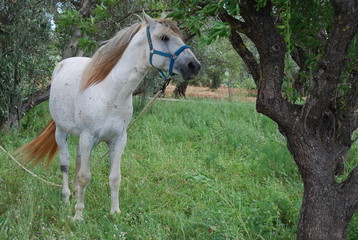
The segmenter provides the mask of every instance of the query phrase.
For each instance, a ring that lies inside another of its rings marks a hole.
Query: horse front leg
[[[59,152],[60,164],[62,175],[62,193],[63,199],[65,203],[69,203],[70,193],[68,177],[68,173],[70,157],[68,149],[68,145],[67,140],[68,134],[64,131],[57,127],[56,130],[55,137],[56,135],[56,142],[59,147]]]
[[[76,182],[77,186],[75,186],[76,190],[76,198],[75,213],[74,220],[83,220],[84,198],[85,190],[88,185],[91,178],[91,174],[90,169],[89,162],[91,151],[95,144],[94,138],[91,134],[87,133],[81,133],[79,143],[79,159],[76,163],[81,162],[77,174],[77,180]]]
[[[109,149],[110,153],[110,170],[109,181],[111,193],[111,208],[110,213],[113,214],[120,214],[121,212],[119,206],[119,193],[121,178],[121,174],[120,165],[121,157],[125,147],[127,139],[127,135],[125,131],[123,134],[110,142],[108,144]]]

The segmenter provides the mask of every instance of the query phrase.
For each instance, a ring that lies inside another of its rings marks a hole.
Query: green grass
[[[46,185],[21,170],[0,151],[0,239],[181,239],[296,239],[296,232],[303,187],[294,162],[286,147],[284,138],[278,133],[276,124],[266,117],[255,112],[254,104],[207,101],[181,101],[177,102],[157,101],[148,112],[142,117],[128,134],[128,142],[122,160],[122,181],[120,195],[121,216],[113,216],[109,214],[110,202],[108,181],[109,165],[107,158],[97,164],[97,160],[107,151],[105,144],[98,145],[92,155],[92,178],[85,197],[85,221],[75,222],[70,219],[74,213],[74,199],[68,206],[62,202],[60,189]],[[47,103],[34,109],[23,121],[23,128],[20,132],[0,133],[0,144],[12,152],[38,134],[49,119]],[[58,161],[48,169],[39,167],[33,168],[34,172],[51,181],[61,184],[61,174]],[[352,240],[357,234],[353,229],[358,229],[357,216],[352,221],[350,234]],[[72,159],[74,159],[77,139],[73,137],[69,140]],[[71,161],[70,176],[73,180],[75,161]]]

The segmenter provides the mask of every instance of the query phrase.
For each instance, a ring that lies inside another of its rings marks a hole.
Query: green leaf
[[[277,28],[280,29],[285,29],[287,27],[284,25],[278,25]]]
[[[205,31],[205,37],[201,39],[207,44],[209,44],[215,40],[221,37],[227,37],[229,36],[231,31],[230,27],[227,23],[219,22],[215,22],[213,27],[212,27]]]

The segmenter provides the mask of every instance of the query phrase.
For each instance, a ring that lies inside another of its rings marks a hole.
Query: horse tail
[[[48,166],[52,161],[54,157],[58,150],[58,146],[55,137],[56,127],[55,123],[52,119],[47,125],[43,131],[34,139],[30,142],[19,149],[16,153],[19,154],[25,165],[26,163],[32,162],[31,166],[35,166],[46,159],[46,165]]]

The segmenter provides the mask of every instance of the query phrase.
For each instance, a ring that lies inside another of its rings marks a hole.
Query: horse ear
[[[153,26],[156,24],[155,20],[150,17],[150,16],[146,14],[144,10],[143,11],[144,19],[147,24],[152,27]]]
[[[164,11],[163,11],[160,18],[163,19],[165,19],[167,17],[168,13],[167,13]]]

